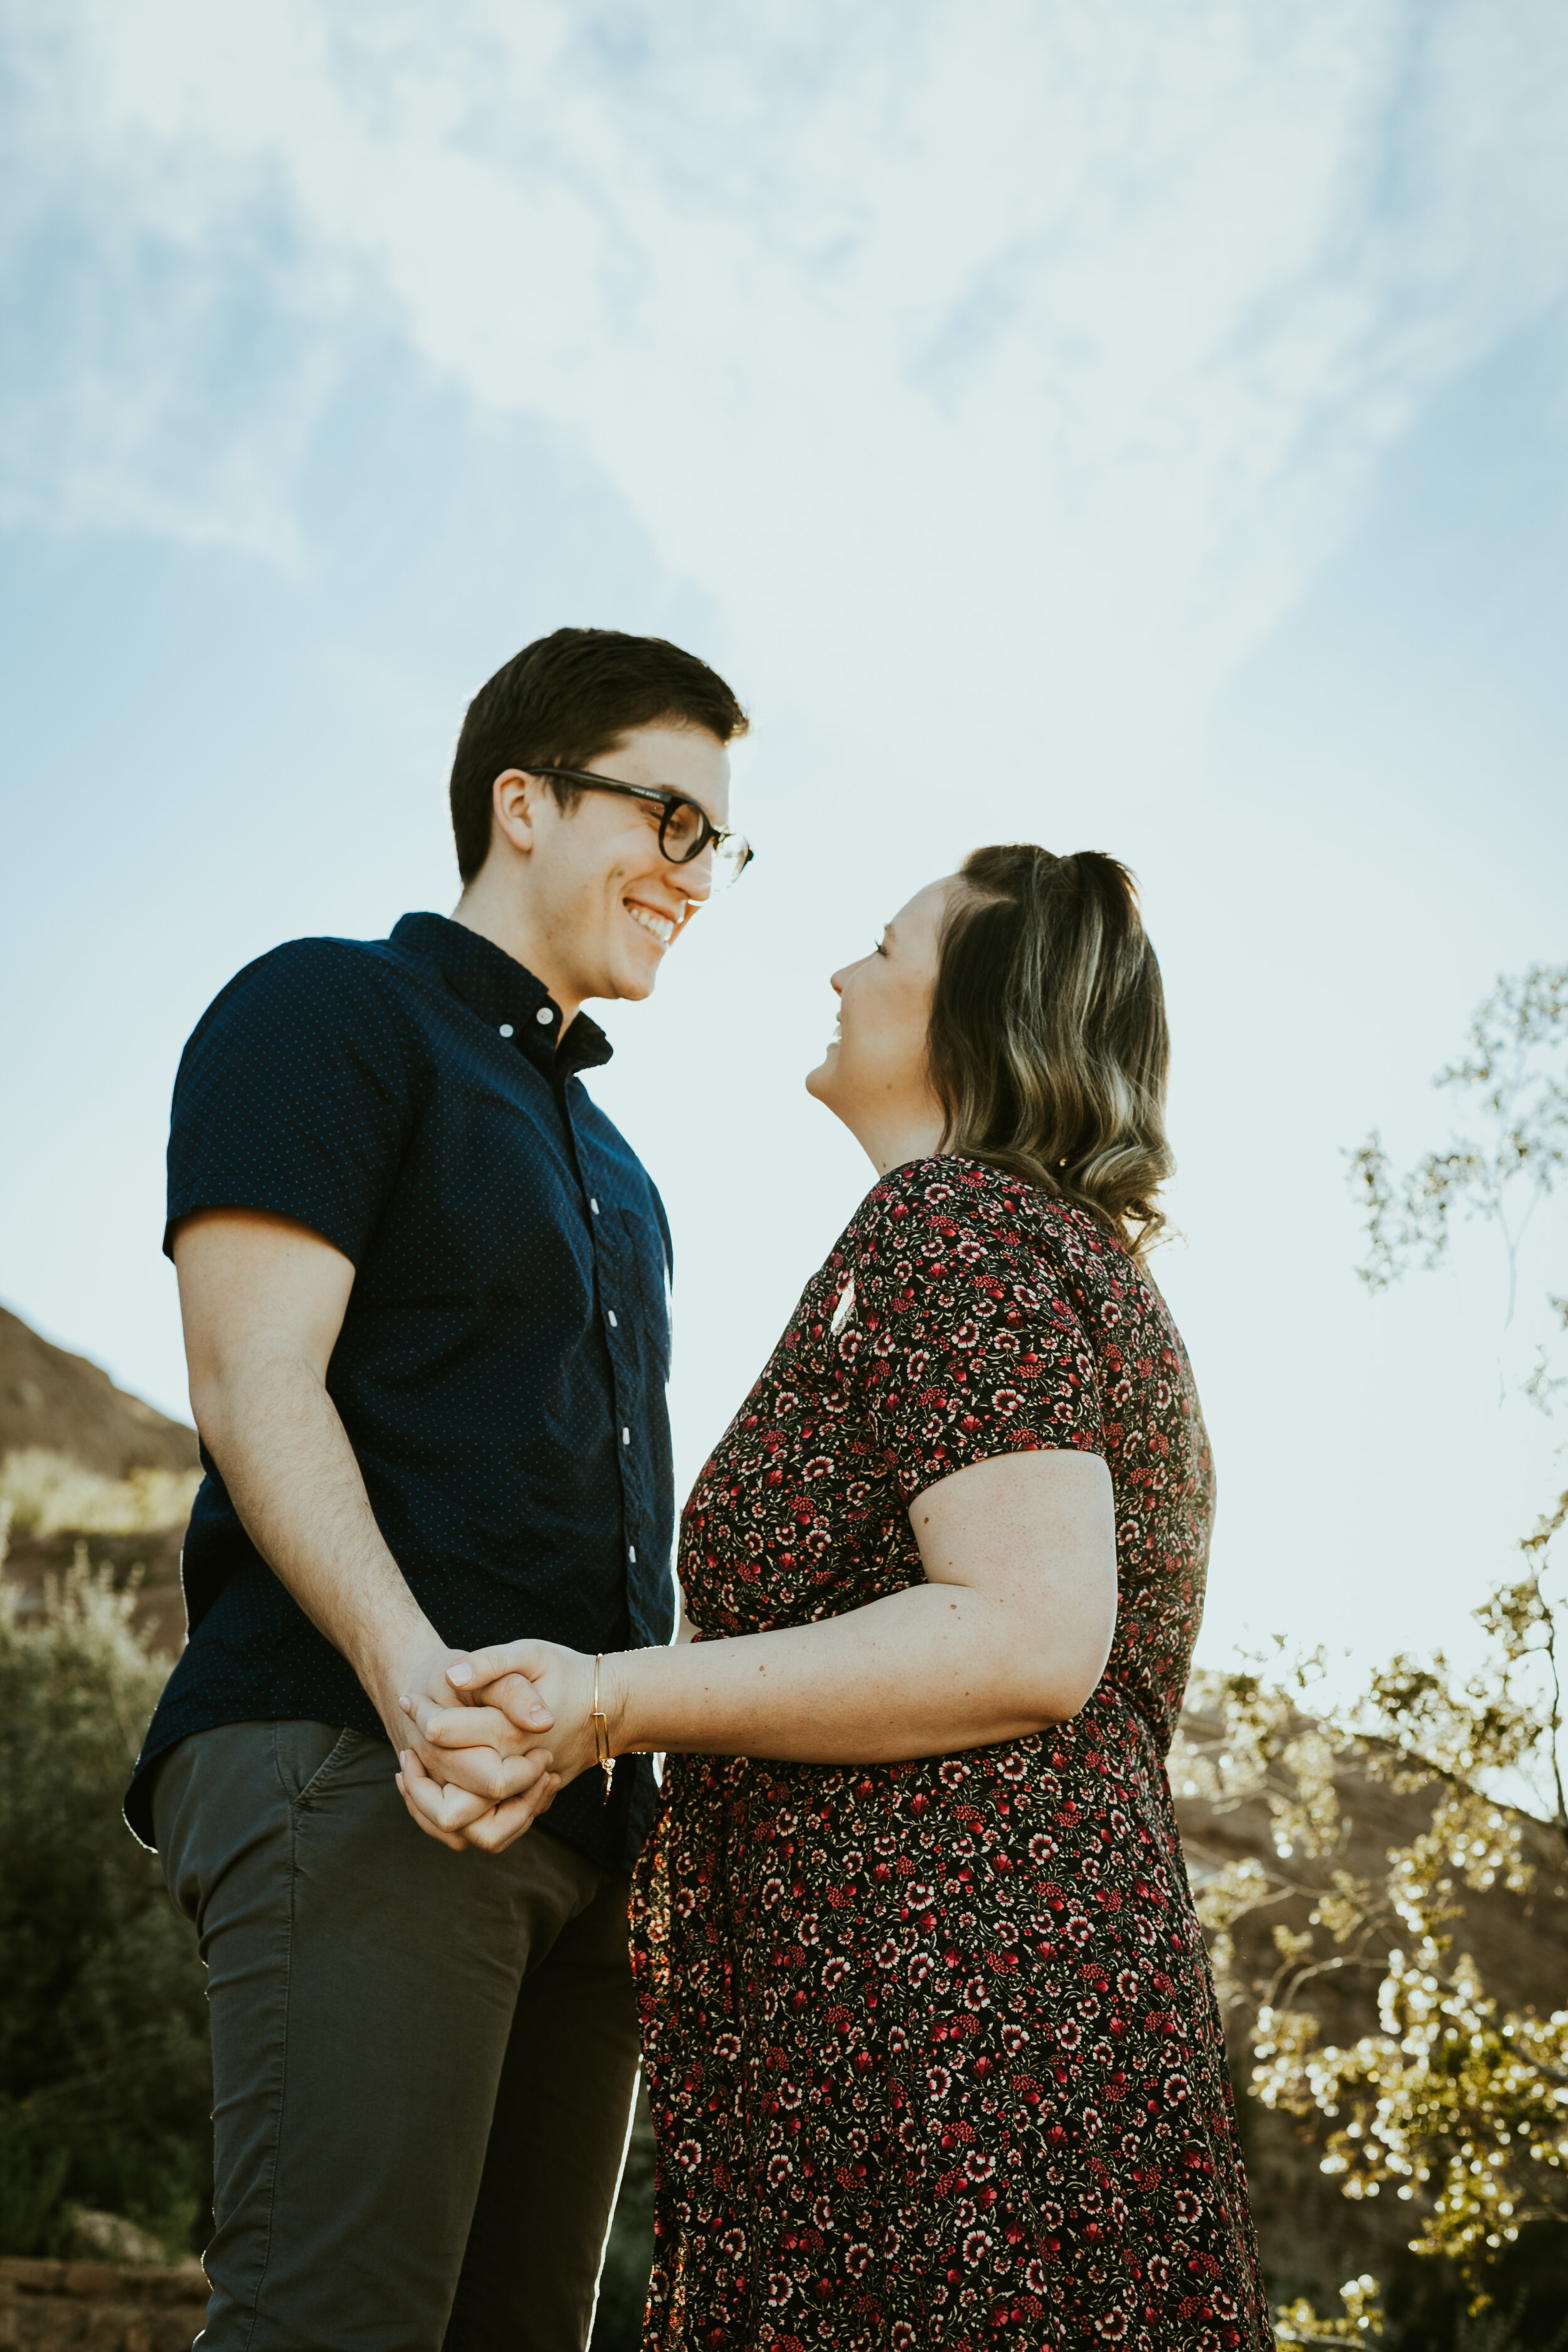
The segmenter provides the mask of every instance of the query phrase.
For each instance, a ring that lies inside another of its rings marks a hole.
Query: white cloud
[[[1049,646],[1058,734],[1073,740],[1135,646],[1160,724],[1190,716],[1290,600],[1343,529],[1366,466],[1433,391],[1568,279],[1568,215],[1542,196],[1568,133],[1568,22],[1548,5],[1409,7],[1352,0],[1267,11],[1218,0],[1075,5],[763,11],[460,4],[340,13],[296,0],[259,11],[195,0],[78,0],[71,102],[52,84],[58,139],[113,182],[119,218],[192,257],[175,299],[144,295],[163,353],[117,352],[118,429],[74,478],[79,503],[131,475],[179,406],[179,374],[244,243],[244,209],[274,208],[296,297],[326,325],[349,268],[392,291],[421,351],[495,406],[536,410],[576,432],[642,516],[668,563],[721,594],[756,674],[773,688],[808,666],[818,699],[861,674],[869,633],[907,685],[931,677],[933,653],[1030,677]],[[240,440],[282,474],[314,396],[306,371],[285,416],[240,412]],[[197,501],[248,539],[266,490],[237,449]],[[1015,730],[1032,688],[996,706],[998,739]]]
[[[1197,736],[1225,682],[1342,544],[1377,461],[1450,382],[1563,292],[1568,251],[1558,160],[1568,142],[1568,18],[1552,0],[1018,1],[635,5],[190,0],[57,0],[16,11],[11,296],[35,330],[0,394],[0,458],[13,517],[229,543],[283,564],[347,524],[300,458],[346,372],[432,366],[494,411],[542,416],[589,454],[715,616],[711,644],[760,713],[757,772],[789,778],[742,908],[712,913],[647,1010],[611,1018],[630,1050],[602,1089],[668,1184],[683,1265],[678,1412],[684,1463],[698,1461],[776,1331],[814,1242],[827,1243],[864,1171],[795,1087],[826,1020],[825,974],[904,893],[983,830],[1104,839],[1143,871],[1177,1013],[1188,1260],[1172,1263],[1225,1461],[1224,1606],[1370,1620],[1374,1646],[1408,1607],[1415,1572],[1466,1591],[1533,1508],[1532,1466],[1496,1492],[1478,1406],[1492,1338],[1488,1302],[1358,1312],[1336,1149],[1377,1115],[1425,1117],[1420,1083],[1500,958],[1550,951],[1555,850],[1501,825],[1411,829],[1413,739],[1261,728],[1244,793],[1199,776]],[[413,537],[395,541],[412,609],[433,593]],[[551,572],[520,524],[517,563]],[[407,887],[429,890],[424,833]],[[319,871],[298,919],[321,922]]]

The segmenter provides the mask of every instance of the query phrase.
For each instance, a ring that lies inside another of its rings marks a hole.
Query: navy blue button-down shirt
[[[604,1034],[581,1013],[565,1032],[543,985],[492,942],[437,915],[414,914],[380,942],[314,939],[286,944],[244,970],[214,1002],[189,1041],[176,1077],[169,1151],[167,1227],[200,1207],[236,1206],[281,1213],[309,1224],[353,1260],[356,1276],[327,1378],[382,1533],[416,1597],[444,1641],[463,1648],[533,1634],[590,1653],[667,1642],[672,1627],[672,1468],[667,1408],[670,1239],[662,1203],[641,1163],[574,1075],[610,1057]],[[132,1827],[151,1840],[147,1769],[171,1744],[198,1730],[238,1720],[305,1718],[380,1734],[378,1714],[345,1660],[309,1621],[247,1538],[213,1463],[206,1468],[185,1541],[183,1573],[191,1638],[158,1706],[126,1804]],[[652,1816],[650,1760],[626,1758],[606,1808],[598,1774],[585,1774],[557,1796],[544,1825],[606,1867],[628,1867]]]

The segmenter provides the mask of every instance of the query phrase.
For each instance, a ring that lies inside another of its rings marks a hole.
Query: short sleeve
[[[923,1175],[896,1175],[868,1205],[854,1257],[853,1333],[875,1438],[905,1502],[963,1467],[1010,1451],[1073,1449],[1101,1454],[1104,1439],[1099,1384],[1089,1342],[1062,1282],[1010,1205],[1005,1184],[988,1171],[936,1178],[927,1163],[914,1163]]]
[[[174,1087],[169,1147],[165,1253],[177,1221],[201,1208],[235,1206],[297,1217],[359,1265],[398,1172],[415,1114],[411,1039],[398,1005],[371,952],[351,942],[314,939],[289,943],[247,967],[223,991],[197,1025],[182,1058]]]

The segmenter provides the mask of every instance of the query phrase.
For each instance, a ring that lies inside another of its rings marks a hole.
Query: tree
[[[1178,1792],[1204,1797],[1220,1812],[1262,1802],[1273,1827],[1273,1859],[1238,1861],[1210,1881],[1199,1897],[1226,2004],[1247,2014],[1253,2057],[1251,2091],[1265,2105],[1331,2125],[1321,2163],[1354,2200],[1390,2194],[1409,2205],[1415,2251],[1452,2258],[1481,2311],[1500,2257],[1529,2222],[1568,2222],[1568,2009],[1503,2008],[1487,1990],[1467,1937],[1463,1896],[1504,1889],[1540,1906],[1568,1903],[1568,1806],[1564,1806],[1563,1669],[1568,1619],[1563,1565],[1568,1493],[1562,1494],[1521,1540],[1521,1570],[1500,1580],[1475,1612],[1488,1644],[1483,1665],[1465,1675],[1442,1654],[1396,1656],[1348,1708],[1326,1702],[1323,1653],[1197,1677],[1171,1775]],[[1475,1018],[1466,1053],[1436,1080],[1465,1100],[1467,1129],[1396,1175],[1375,1133],[1352,1157],[1352,1176],[1366,1213],[1365,1284],[1382,1291],[1415,1262],[1435,1267],[1452,1248],[1456,1215],[1482,1218],[1503,1244],[1509,1324],[1517,1311],[1523,1237],[1568,1171],[1568,966],[1540,965],[1499,985]],[[1415,1804],[1423,1823],[1373,1867],[1352,1863],[1353,1824],[1344,1791],[1378,1784]],[[1321,2322],[1304,2303],[1279,2315],[1284,2342],[1364,2341],[1381,2329],[1373,2280],[1346,2287],[1344,2319]],[[1319,2013],[1331,1982],[1357,1976],[1376,1985],[1377,2029],[1325,2047]],[[1301,1927],[1275,1918],[1268,1975],[1243,1985],[1234,1965],[1237,1929],[1273,1910],[1303,1916]],[[1548,1412],[1568,1384],[1542,1346],[1523,1391]],[[1568,1325],[1568,1300],[1547,1294],[1558,1325]]]

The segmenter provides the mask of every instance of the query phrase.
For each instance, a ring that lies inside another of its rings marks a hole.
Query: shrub
[[[43,1537],[65,1531],[99,1535],[137,1535],[184,1527],[202,1474],[198,1469],[176,1471],[148,1466],[134,1466],[124,1478],[115,1478],[87,1469],[65,1454],[50,1448],[34,1447],[9,1451],[0,1460],[0,1507],[9,1506],[11,1525]]]
[[[1173,1784],[1220,1811],[1267,1806],[1274,1856],[1237,1860],[1205,1885],[1199,1898],[1223,1999],[1247,2018],[1254,2059],[1249,2088],[1267,2105],[1334,2124],[1321,2166],[1358,2202],[1389,2192],[1406,2210],[1410,2249],[1462,2283],[1470,2309],[1455,2315],[1455,2347],[1556,2346],[1568,2267],[1568,2007],[1559,2005],[1561,1977],[1543,1988],[1552,2007],[1506,2006],[1483,1981],[1464,1897],[1504,1890],[1559,1923],[1568,1896],[1568,1584],[1560,1540],[1568,1526],[1565,1491],[1519,1542],[1524,1573],[1495,1579],[1475,1615],[1488,1641],[1480,1665],[1466,1675],[1441,1654],[1396,1656],[1349,1706],[1326,1705],[1321,1652],[1270,1677],[1250,1669],[1197,1678],[1197,1712],[1172,1757]],[[1369,1246],[1360,1276],[1375,1294],[1416,1263],[1432,1269],[1451,1257],[1458,1223],[1474,1218],[1500,1241],[1507,1279],[1506,1330],[1519,1306],[1522,1241],[1542,1208],[1568,1187],[1568,965],[1536,964],[1499,982],[1475,1016],[1463,1056],[1436,1076],[1464,1105],[1464,1128],[1399,1173],[1374,1133],[1351,1159]],[[1352,1822],[1341,1807],[1341,1786],[1357,1781],[1418,1801],[1424,1822],[1367,1867],[1351,1868]],[[1345,2317],[1321,2320],[1304,2297],[1279,2314],[1282,2344],[1361,2340],[1384,2333],[1377,2282],[1368,2274],[1342,2290]],[[1568,1299],[1549,1289],[1534,1362],[1521,1392],[1548,1416],[1568,1397],[1568,1373],[1557,1369]],[[1343,2045],[1322,2044],[1317,2006],[1355,1970],[1376,1984],[1377,2028]],[[1237,1928],[1272,1909],[1272,1965],[1267,1979],[1243,1985],[1232,1971]],[[1438,2341],[1429,2317],[1399,2341]]]
[[[167,1900],[155,1859],[132,1840],[121,1817],[121,1798],[168,1664],[151,1655],[131,1624],[135,1593],[115,1594],[108,1570],[94,1574],[81,1548],[72,1570],[48,1585],[42,1615],[25,1613],[22,1595],[0,1575],[0,2251],[15,2254],[66,2251],[76,2205],[126,2214],[177,2256],[185,2253],[210,2206],[210,2074],[204,1977],[191,1930]]]

